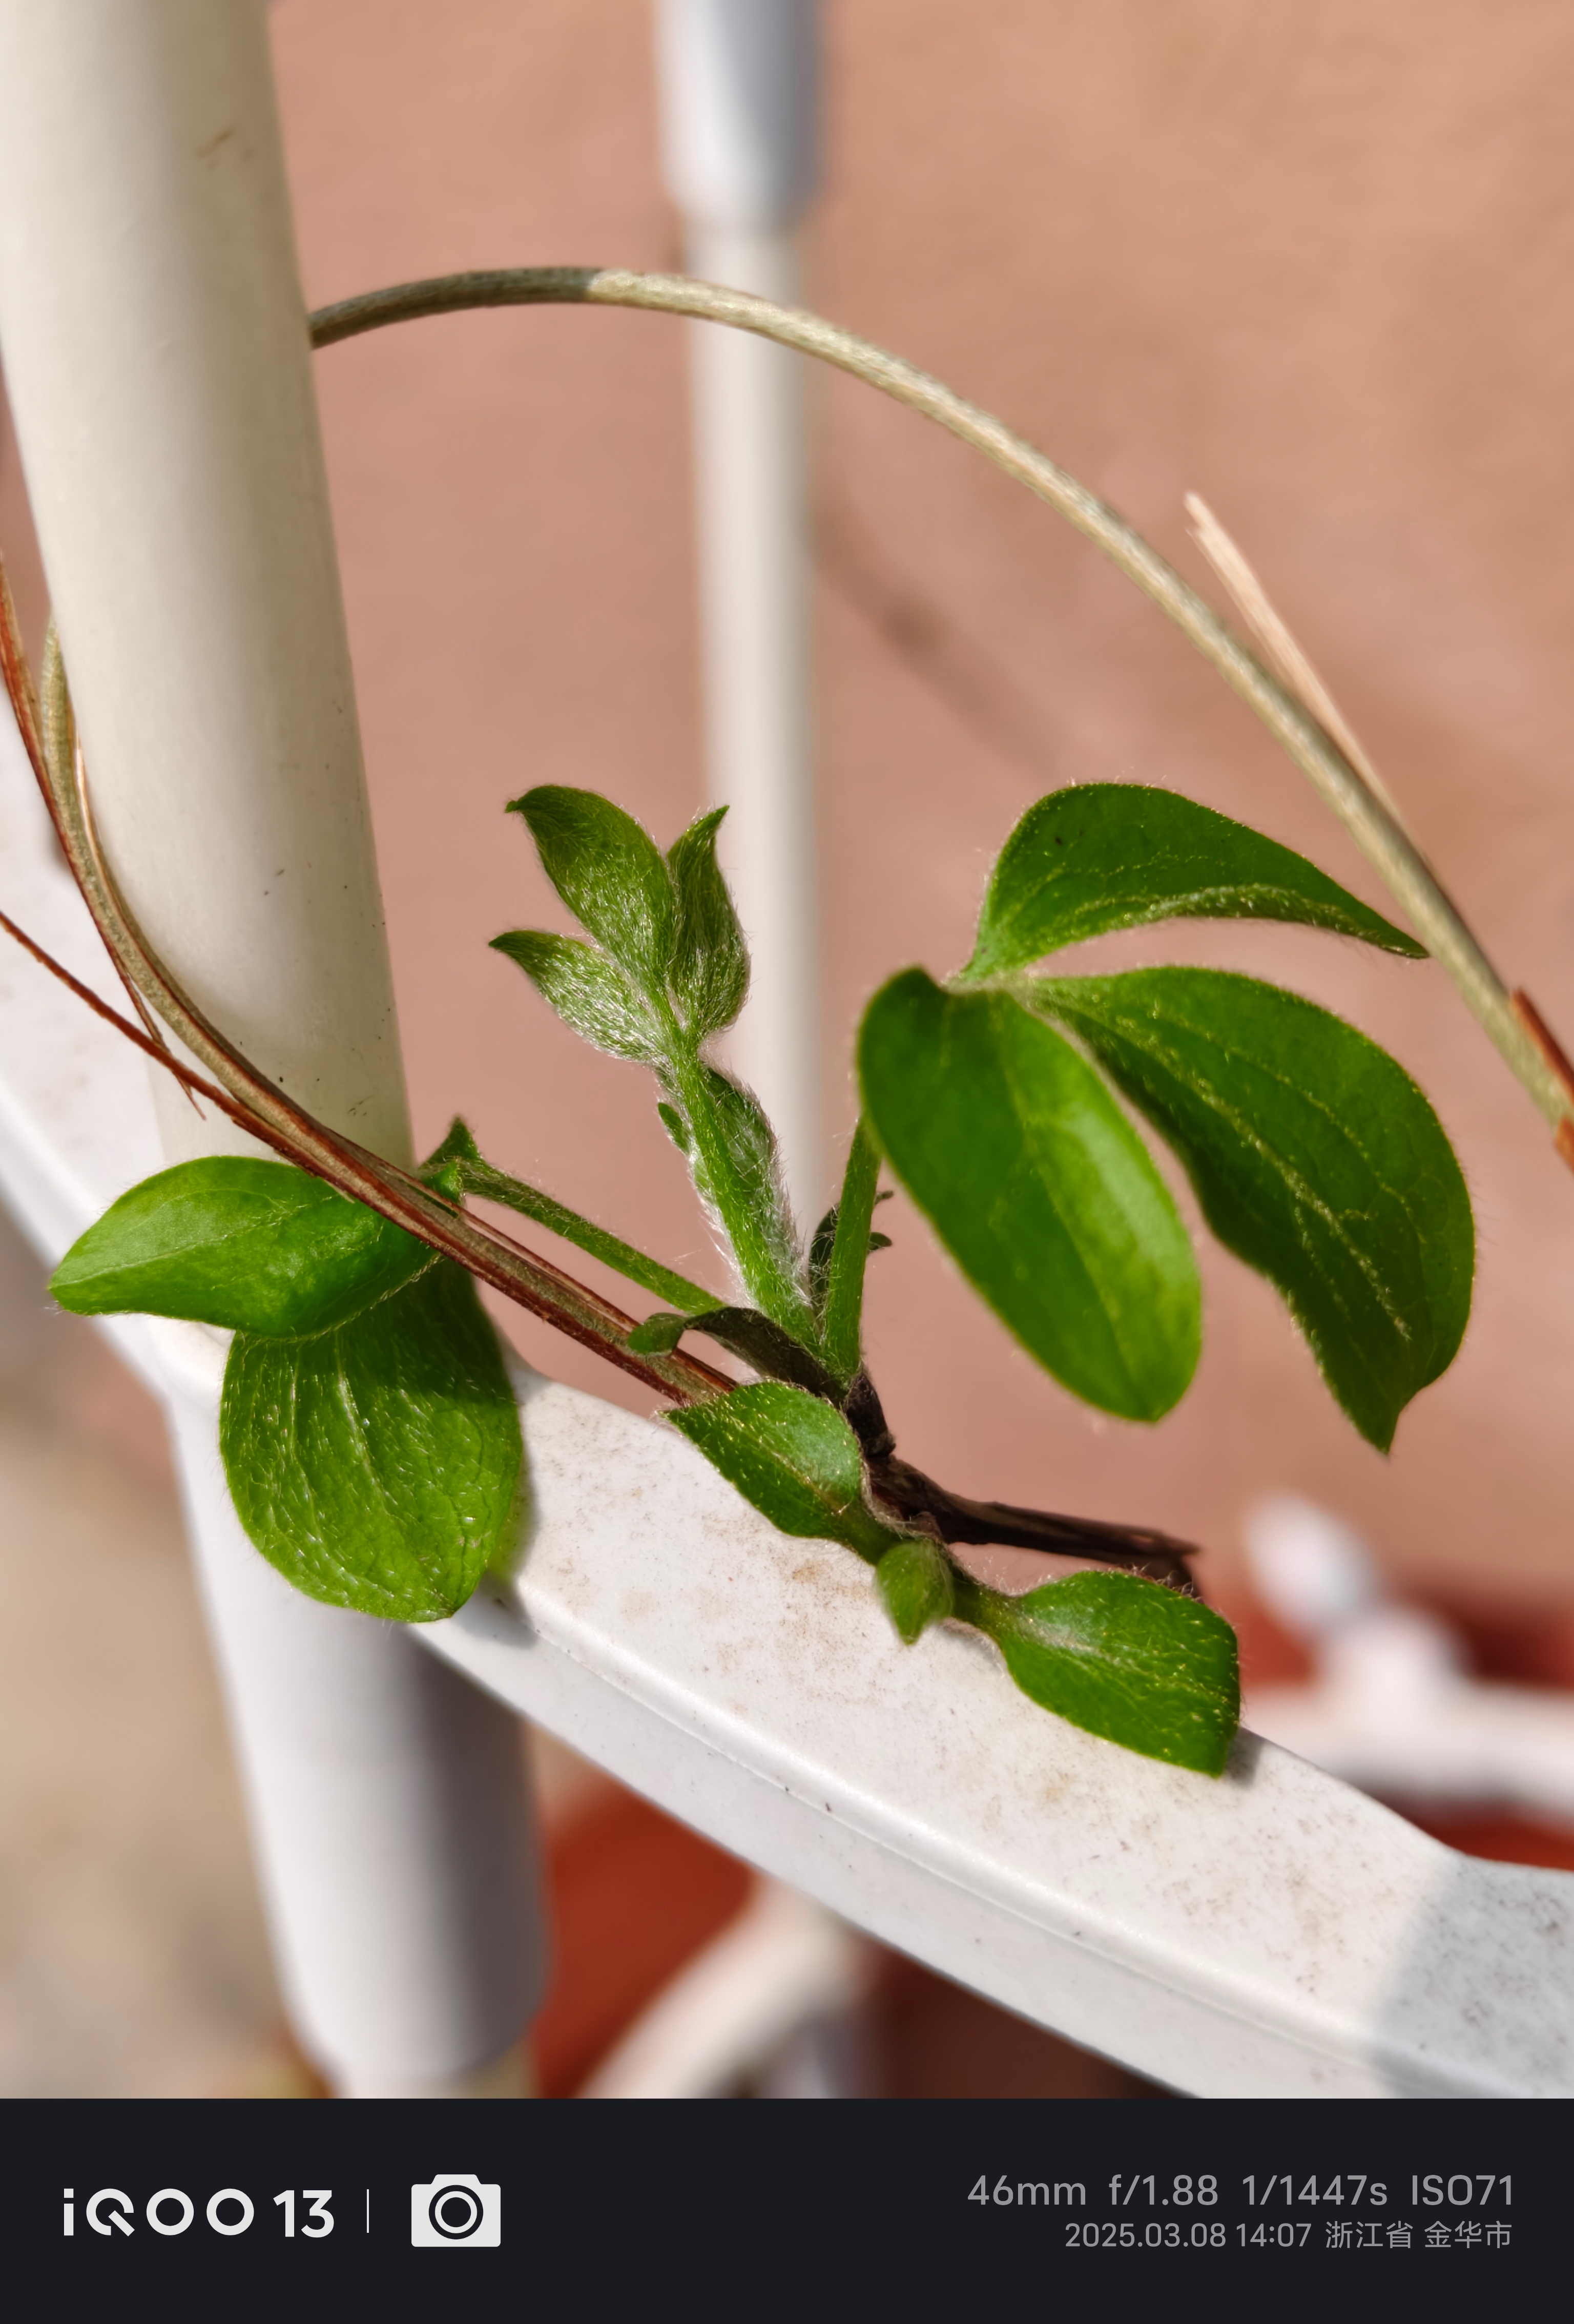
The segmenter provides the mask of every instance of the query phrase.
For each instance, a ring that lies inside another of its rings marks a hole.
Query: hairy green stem
[[[1343,823],[1545,1118],[1556,1126],[1574,1111],[1559,1073],[1514,1011],[1509,991],[1447,897],[1422,854],[1316,718],[1231,632],[1202,597],[1114,510],[1003,423],[916,367],[820,318],[736,291],[675,276],[581,266],[481,271],[393,286],[322,309],[310,318],[313,343],[320,348],[387,324],[481,307],[584,303],[693,317],[746,330],[830,364],[906,404],[980,451],[1066,518],[1148,595],[1259,718]]]
[[[480,1160],[465,1157],[454,1167],[463,1191],[509,1207],[573,1244],[622,1276],[686,1314],[714,1309],[723,1304],[716,1293],[693,1283],[545,1194]]]

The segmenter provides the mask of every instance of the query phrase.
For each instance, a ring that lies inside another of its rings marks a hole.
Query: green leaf
[[[731,1247],[745,1288],[755,1305],[806,1344],[815,1340],[815,1317],[798,1281],[797,1252],[782,1184],[775,1135],[753,1095],[719,1070],[691,1058],[677,1060],[677,1093],[689,1138],[689,1164],[695,1186],[712,1219]]]
[[[807,1346],[817,1342],[816,1322],[800,1281],[796,1236],[780,1177],[774,1134],[753,1096],[700,1057],[701,1044],[741,1000],[745,960],[733,911],[713,859],[717,813],[701,818],[676,844],[670,867],[636,822],[597,794],[546,786],[511,803],[529,822],[549,877],[610,959],[570,940],[517,931],[492,941],[522,965],[560,1015],[596,1045],[657,1067],[663,1088],[662,1120],[686,1154],[697,1192],[731,1250],[750,1300]],[[680,1029],[668,996],[669,982],[686,1015]]]
[[[639,1063],[658,1064],[663,1053],[659,1032],[635,985],[614,963],[578,940],[523,929],[504,933],[491,940],[491,946],[517,962],[560,1018],[594,1046],[618,1056]]]
[[[500,1203],[549,1230],[658,1296],[677,1302],[686,1312],[716,1306],[716,1294],[682,1277],[541,1191],[494,1168],[482,1155],[465,1124],[456,1117],[444,1142],[423,1168],[423,1175],[438,1166],[446,1175],[446,1190],[456,1194],[469,1193]]]
[[[698,1322],[694,1315],[669,1311],[658,1311],[639,1323],[629,1334],[628,1344],[637,1353],[667,1353],[676,1349],[686,1331]]]
[[[754,1508],[788,1535],[842,1542],[875,1564],[899,1536],[874,1516],[862,1499],[862,1465],[858,1442],[848,1424],[830,1404],[798,1388],[773,1382],[746,1385],[713,1400],[667,1413],[666,1418],[690,1440]]]
[[[867,1262],[873,1242],[870,1227],[876,1197],[879,1161],[879,1149],[861,1117],[855,1127],[845,1170],[831,1249],[825,1263],[824,1296],[821,1306],[826,1361],[842,1380],[851,1379],[860,1364],[862,1293]]]
[[[1217,1612],[1157,1582],[1113,1572],[1082,1572],[1016,1598],[985,1589],[962,1575],[956,1577],[956,1613],[995,1640],[1017,1684],[1037,1703],[1086,1730],[1151,1757],[1217,1777],[1223,1770],[1240,1715],[1238,1653],[1234,1632]]]
[[[327,1330],[370,1307],[435,1262],[428,1247],[371,1210],[290,1164],[252,1157],[213,1157],[180,1164],[140,1183],[121,1198],[72,1246],[51,1281],[59,1304],[77,1314],[145,1313],[268,1334],[300,1334]]]
[[[1294,853],[1238,823],[1167,790],[1131,785],[1091,784],[1066,788],[1038,802],[1016,826],[997,862],[980,914],[976,947],[962,977],[970,982],[1020,970],[1063,946],[1113,930],[1176,917],[1261,918],[1304,923],[1353,936],[1408,957],[1425,957],[1424,948]]]
[[[674,885],[666,861],[640,824],[612,802],[594,792],[548,785],[533,789],[508,805],[525,818],[536,843],[542,865],[563,901],[588,932],[648,996],[664,992],[673,952],[675,912]]]
[[[484,1157],[465,1120],[456,1114],[444,1138],[419,1167],[419,1174],[428,1185],[447,1185],[456,1194],[464,1192],[458,1177],[453,1174],[473,1165],[484,1165]]]
[[[841,1209],[840,1203],[832,1205],[823,1215],[816,1227],[808,1256],[808,1273],[811,1301],[816,1314],[823,1317],[829,1280],[831,1260],[834,1247]],[[871,1231],[868,1240],[868,1256],[892,1247],[892,1237],[879,1231]],[[876,1204],[892,1199],[890,1189],[876,1194]]]
[[[932,1623],[946,1618],[954,1611],[954,1593],[951,1565],[938,1542],[924,1537],[899,1539],[881,1556],[875,1574],[887,1611],[904,1643],[912,1645]]]
[[[808,1274],[811,1299],[816,1314],[823,1315],[824,1296],[832,1252],[833,1249],[840,1205],[833,1204],[823,1215],[815,1231],[808,1255]]]
[[[840,1402],[839,1383],[815,1356],[786,1331],[755,1308],[718,1306],[695,1314],[658,1313],[646,1319],[629,1334],[629,1346],[636,1352],[669,1352],[687,1332],[700,1332],[739,1356],[762,1374],[796,1385],[815,1395]]]
[[[1385,1451],[1404,1405],[1452,1361],[1468,1318],[1475,1254],[1469,1194],[1448,1140],[1425,1097],[1395,1061],[1357,1030],[1307,1001],[1256,980],[1216,971],[1157,969],[1106,978],[1042,981],[1030,987],[1037,1004],[1072,1028],[1183,1159],[1210,1228],[1225,1246],[1275,1284],[1306,1336],[1331,1390],[1365,1437]]]
[[[733,1023],[748,991],[750,970],[748,954],[732,901],[715,858],[716,832],[727,810],[723,807],[699,817],[676,842],[667,857],[677,897],[677,926],[669,982],[684,1015],[686,1032],[696,1046]]]
[[[272,1565],[309,1597],[377,1617],[415,1623],[447,1618],[467,1600],[488,1565],[511,1547],[516,1531],[523,1460],[518,1414],[496,1336],[465,1271],[446,1259],[384,1304],[334,1331],[308,1340],[283,1341],[238,1334],[231,1346],[220,1408],[220,1445],[231,1493],[245,1532]]]
[[[1193,1252],[1174,1204],[1141,1142],[1091,1067],[1061,1038],[1004,994],[947,994],[917,968],[896,977],[871,1001],[861,1030],[860,1065],[865,1109],[890,1165],[971,1282],[1036,1359],[1084,1400],[1130,1419],[1155,1420],[1173,1406],[1192,1379],[1201,1341],[1200,1292]]]

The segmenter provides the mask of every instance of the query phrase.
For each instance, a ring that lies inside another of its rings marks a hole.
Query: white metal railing
[[[689,332],[707,775],[712,799],[729,807],[719,846],[752,953],[751,994],[728,1043],[732,1065],[759,1094],[778,1131],[793,1206],[811,1226],[832,1198],[821,1120],[819,981],[810,634],[810,546],[801,357],[755,335],[694,324]],[[689,273],[790,306],[798,303],[797,220],[814,190],[817,171],[816,0],[658,0],[657,21],[665,176],[685,224]]]
[[[262,16],[256,6],[196,0],[5,0],[0,6],[0,343],[51,598],[67,656],[103,835],[133,909],[185,983],[270,1074],[334,1125],[401,1159],[410,1140],[305,325]],[[437,1670],[412,1639],[290,1597],[253,1593],[200,1522],[193,1536],[252,1812],[284,1981],[308,2043],[346,2089],[449,2088],[513,2044],[540,1990],[544,1955],[515,1738],[506,1718]],[[197,1111],[160,1075],[157,1141],[132,1134],[150,1101],[112,1120],[115,1175],[236,1143],[226,1121]],[[47,1111],[30,1134],[35,1193],[63,1216],[54,1170],[69,1171]]]
[[[1307,1645],[1314,1665],[1308,1682],[1254,1689],[1246,1710],[1255,1728],[1313,1762],[1378,1795],[1457,1810],[1466,1805],[1513,1810],[1566,1831],[1574,1826],[1574,1698],[1551,1688],[1484,1682],[1469,1674],[1466,1645],[1438,1613],[1389,1598],[1377,1565],[1358,1538],[1328,1513],[1297,1498],[1280,1495],[1248,1511],[1246,1531],[1256,1591],[1285,1628]]]
[[[1219,1784],[1133,1757],[1045,1716],[1008,1684],[988,1645],[957,1631],[897,1646],[862,1567],[842,1549],[778,1536],[674,1433],[517,1368],[533,1508],[520,1575],[428,1632],[395,1632],[295,1597],[240,1536],[215,1454],[220,1341],[196,1327],[128,1322],[114,1334],[168,1405],[287,1988],[301,2035],[345,2091],[456,2089],[513,2039],[540,1988],[540,1934],[506,1704],[562,1736],[662,1806],[859,1925],[1021,2012],[1181,2088],[1212,2094],[1342,2095],[1574,2093],[1574,1879],[1463,1858],[1325,1775],[1247,1736]],[[261,33],[252,10],[190,0],[0,1],[0,317],[44,549],[109,835],[155,937],[200,991],[238,974],[233,1022],[327,1115],[367,1134],[357,1103],[373,1087],[390,1142],[401,1124],[381,970],[336,963],[322,906],[296,911],[290,879],[337,855],[374,953],[376,916],[301,328]],[[24,957],[0,953],[0,1184],[46,1257],[169,1153],[140,1063]],[[105,989],[106,965],[47,836],[10,728],[0,740],[0,881],[7,910]],[[279,376],[262,404],[294,415],[281,441],[242,427],[230,331]],[[303,590],[319,616],[304,673],[290,649]],[[288,696],[299,746],[284,749],[274,709]],[[108,249],[115,277],[83,293]]]

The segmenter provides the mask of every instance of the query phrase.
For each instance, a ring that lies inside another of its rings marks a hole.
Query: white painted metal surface
[[[821,1128],[819,993],[809,620],[809,549],[801,360],[749,334],[695,324],[690,331],[703,674],[710,796],[730,809],[720,848],[751,945],[752,991],[728,1052],[734,1068],[760,1095],[778,1130],[793,1203],[811,1227],[831,1196]],[[816,11],[814,0],[659,0],[657,21],[666,181],[685,218],[690,273],[792,305],[797,300],[796,219],[813,191],[817,163]]]
[[[405,1160],[410,1133],[326,483],[263,26],[252,0],[215,11],[197,0],[73,0],[47,10],[9,0],[0,9],[0,323],[9,396],[107,852],[138,920],[193,996],[266,1071],[318,1113]],[[236,1132],[198,1120],[169,1084],[158,1098],[180,1151],[209,1151]]]
[[[521,1582],[505,1600],[476,1600],[432,1642],[474,1674],[664,1805],[876,1934],[1023,2013],[1187,2089],[1221,2096],[1574,2092],[1574,1879],[1462,1858],[1300,1760],[1245,1737],[1222,1782],[1167,1769],[1091,1738],[1039,1711],[1008,1684],[991,1648],[949,1629],[905,1652],[895,1644],[865,1570],[844,1550],[785,1539],[755,1517],[680,1438],[561,1388],[520,1377],[537,1516]]]
[[[1470,1675],[1461,1641],[1439,1614],[1388,1598],[1380,1569],[1362,1542],[1327,1511],[1287,1495],[1264,1502],[1247,1516],[1247,1536],[1257,1592],[1287,1629],[1306,1640],[1315,1665],[1308,1683],[1257,1688],[1247,1706],[1255,1729],[1362,1789],[1417,1804],[1509,1808],[1574,1827],[1574,1702],[1568,1694],[1530,1685],[1485,1683]]]
[[[147,933],[200,1003],[266,1070],[325,1119],[402,1159],[410,1135],[306,334],[264,31],[255,0],[0,1],[0,338],[21,448],[109,856]],[[538,1995],[543,1962],[513,1723],[434,1667],[410,1638],[265,1589],[226,1562],[230,1529],[204,1520],[209,1425],[175,1399],[199,1563],[252,1808],[282,1972],[306,2043],[347,2090],[454,2088],[519,2037]],[[48,1066],[55,1103],[13,1117],[14,1194],[44,1245],[153,1159],[124,1059],[69,1047]],[[168,1159],[235,1145],[223,1119],[203,1119],[162,1076],[155,1097]],[[108,1174],[80,1176],[76,1133]]]
[[[586,2098],[721,2098],[771,2069],[781,2075],[784,2052],[832,2048],[838,2029],[851,2030],[851,2019],[871,1983],[872,1952],[848,1928],[797,1891],[764,1880],[741,1914],[675,1978],[603,2062],[579,2095]],[[801,2089],[790,2094],[858,2096],[858,2089]]]
[[[836,1546],[785,1539],[752,1514],[677,1434],[519,1369],[535,1513],[520,1575],[420,1641],[680,1818],[860,1925],[1017,2010],[1183,2089],[1211,2095],[1574,2095],[1574,1877],[1463,1858],[1312,1766],[1247,1737],[1221,1783],[1158,1766],[1068,1729],[1017,1695],[985,1643],[953,1630],[898,1648],[860,1563]],[[0,954],[0,1182],[44,1250],[55,1250],[157,1155],[146,1090],[113,1036],[15,954]],[[184,1407],[191,1494],[206,1554],[258,1606],[285,1593],[237,1535],[209,1452],[218,1345],[188,1326],[128,1326],[124,1340]],[[0,765],[0,901],[77,960],[94,943],[63,873],[49,862],[10,734]]]
[[[819,168],[818,0],[657,0],[657,34],[662,113],[662,159],[669,191],[686,218],[704,226],[766,231],[791,225],[815,195]]]

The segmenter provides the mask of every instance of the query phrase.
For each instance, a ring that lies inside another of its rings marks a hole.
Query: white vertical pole
[[[312,1111],[389,1155],[408,1156],[410,1132],[300,290],[262,15],[254,0],[0,0],[0,349],[107,853],[151,940],[210,1015]],[[517,2041],[539,1995],[542,1949],[515,1728],[400,1632],[314,1605],[276,1582],[239,1534],[215,1467],[211,1386],[171,1391],[196,1547],[249,1799],[283,1978],[303,2040],[345,2091],[456,2089]],[[231,1133],[160,1087],[170,1158],[230,1145]]]
[[[735,1070],[758,1091],[780,1134],[789,1188],[801,1220],[811,1227],[828,1197],[821,1126],[817,922],[811,722],[808,531],[801,365],[796,355],[747,335],[700,324],[692,327],[693,400],[706,741],[711,797],[730,808],[721,846],[754,956],[751,994],[729,1049]],[[688,267],[695,275],[790,304],[798,297],[795,223],[815,187],[816,147],[816,0],[659,0],[658,28],[667,183],[686,220]]]

